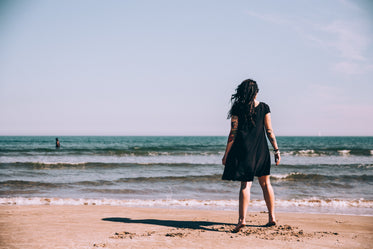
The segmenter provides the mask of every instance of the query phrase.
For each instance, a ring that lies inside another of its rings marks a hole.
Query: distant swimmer
[[[60,148],[60,143],[57,137],[56,139],[56,148]]]

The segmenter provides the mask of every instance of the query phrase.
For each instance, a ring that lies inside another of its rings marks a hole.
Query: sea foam
[[[147,207],[188,208],[205,209],[207,208],[229,210],[235,210],[238,206],[238,200],[208,200],[186,199],[155,199],[151,200],[137,199],[125,199],[127,200],[113,199],[65,198],[49,198],[35,197],[31,198],[19,197],[12,197],[10,198],[0,198],[0,205],[99,205],[119,206],[130,207]],[[367,211],[362,214],[373,216],[373,212],[371,210],[373,207],[373,200],[357,199],[353,200],[327,199],[308,198],[307,199],[275,200],[276,209],[279,209],[290,212],[300,210],[311,212],[333,210],[333,214],[338,209],[342,214],[344,209],[348,210],[352,214],[357,213],[352,210],[355,210],[365,209]],[[254,210],[265,210],[266,205],[264,200],[250,200],[250,207]]]

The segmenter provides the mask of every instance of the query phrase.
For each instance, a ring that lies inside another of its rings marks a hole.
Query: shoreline
[[[110,206],[127,208],[149,208],[199,210],[224,211],[236,211],[238,208],[238,199],[223,200],[179,199],[130,199],[90,198],[82,198],[42,197],[0,197],[0,206],[29,206],[36,205],[43,206],[47,205],[54,206]],[[342,199],[330,200],[307,199],[301,200],[282,200],[276,199],[275,204],[277,213],[291,213],[314,214],[347,215],[373,217],[372,209],[373,205],[371,200],[340,200]],[[251,199],[248,210],[252,212],[261,212],[267,210],[264,199]]]
[[[270,228],[263,227],[267,220],[267,214],[263,212],[248,212],[247,225],[240,233],[230,233],[237,221],[237,211],[205,210],[200,209],[146,208],[100,205],[0,205],[0,219],[1,229],[0,234],[1,248],[119,248],[225,248],[242,247],[249,243],[251,248],[269,247],[274,248],[338,248],[342,247],[351,248],[368,248],[373,242],[373,216],[318,214],[286,213],[277,213],[278,225]]]

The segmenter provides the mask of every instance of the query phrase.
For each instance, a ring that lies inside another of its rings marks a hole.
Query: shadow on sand
[[[170,220],[148,219],[135,219],[116,217],[111,217],[107,218],[103,218],[102,220],[105,221],[118,222],[135,224],[134,223],[140,224],[144,224],[164,226],[177,228],[188,229],[196,229],[210,231],[221,231],[221,226],[232,226],[232,228],[236,225],[234,224],[224,223],[205,221],[184,221]],[[248,227],[263,227],[265,226],[259,225],[245,225]],[[220,227],[218,228],[214,227],[216,226]]]

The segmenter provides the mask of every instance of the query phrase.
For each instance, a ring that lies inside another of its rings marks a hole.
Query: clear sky
[[[104,1],[100,0],[30,1],[3,1],[0,5],[0,135],[228,135],[230,125],[226,117],[230,104],[230,97],[239,83],[248,77],[258,81],[260,91],[257,99],[270,105],[276,135],[373,135],[373,1],[326,0],[268,1],[205,1],[201,0],[171,1]]]

